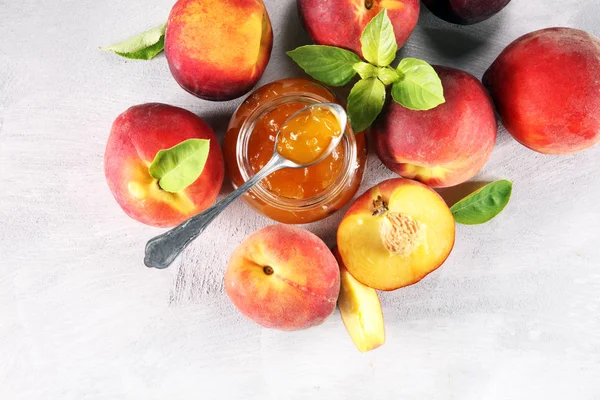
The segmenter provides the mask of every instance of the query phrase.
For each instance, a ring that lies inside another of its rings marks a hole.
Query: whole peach
[[[393,101],[389,101],[385,109],[374,125],[372,131],[378,155],[384,164],[390,169],[403,177],[414,179],[433,187],[444,187],[457,185],[470,179],[482,168],[489,158],[496,140],[497,126],[492,104],[488,95],[481,83],[473,76],[463,71],[446,67],[434,66],[442,82],[446,102],[429,111],[417,111],[408,109]]]
[[[149,103],[131,107],[119,116],[114,122],[107,143],[104,159],[104,167],[107,183],[114,197],[123,210],[131,217],[145,224],[161,227],[175,226],[190,217],[204,210],[213,204],[220,190],[224,176],[224,162],[218,139],[208,124],[191,112],[174,106],[156,103]],[[195,182],[180,192],[174,193],[167,192],[161,189],[156,179],[151,176],[148,169],[159,150],[170,148],[190,138],[210,139],[209,155],[201,175]]]
[[[167,22],[165,41],[165,53],[172,75],[182,88],[203,99],[218,101],[234,99],[245,94],[258,82],[264,71],[270,58],[273,37],[270,19],[262,0],[178,0],[172,9]]]
[[[455,220],[445,201],[431,188],[421,183],[409,179],[397,178],[383,181],[368,190],[356,199],[342,219],[337,232],[337,245],[343,264],[356,280],[369,287],[380,290],[393,290],[416,283],[443,264],[453,248],[455,239]]]
[[[549,28],[527,34],[512,42],[498,57],[484,75],[483,82],[490,91],[503,124],[511,135],[522,144],[535,151],[548,154],[570,154],[589,148],[600,141],[600,40],[584,31],[570,28]]]
[[[360,39],[362,32],[369,21],[385,8],[394,28],[397,44],[399,48],[407,41],[415,27],[419,16],[420,0],[331,0],[327,1],[317,0],[297,0],[298,9],[303,23],[307,31],[315,43],[322,45],[327,45],[346,48],[362,56]]]
[[[297,227],[286,225],[272,225],[257,231],[244,240],[231,256],[225,276],[225,288],[229,297],[241,313],[261,326],[288,331],[304,329],[321,324],[334,311],[340,288],[340,272],[335,258],[324,242],[312,233]]]

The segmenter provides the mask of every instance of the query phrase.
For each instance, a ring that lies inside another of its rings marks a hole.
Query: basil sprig
[[[330,86],[344,86],[358,73],[360,79],[351,90],[348,100],[348,116],[354,131],[359,132],[369,127],[382,110],[386,95],[386,86],[391,86],[392,99],[407,108],[414,110],[429,110],[445,102],[442,83],[434,69],[424,61],[412,58],[403,59],[396,68],[390,66],[396,56],[397,45],[392,24],[387,14],[388,10],[384,9],[367,24],[361,35],[361,49],[366,62],[362,61],[357,55],[347,50],[331,46],[314,45],[302,46],[287,53],[304,71],[315,79]]]

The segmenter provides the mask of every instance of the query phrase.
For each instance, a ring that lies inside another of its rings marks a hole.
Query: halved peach
[[[341,288],[337,303],[340,310],[342,320],[351,339],[359,351],[366,352],[377,348],[385,343],[385,333],[383,315],[377,291],[359,282],[349,273],[342,260],[336,248],[333,252],[338,261],[340,268]]]
[[[343,218],[337,233],[337,242],[340,255],[349,272],[360,282],[369,287],[381,290],[392,290],[416,283],[443,264],[453,248],[455,235],[455,222],[453,216],[445,202],[435,191],[416,181],[401,178],[387,180],[370,189],[356,200]]]

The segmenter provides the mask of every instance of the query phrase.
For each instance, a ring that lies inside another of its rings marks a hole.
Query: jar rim
[[[314,196],[304,199],[290,198],[278,195],[269,190],[260,183],[253,187],[250,192],[260,200],[269,205],[280,209],[293,211],[300,208],[304,209],[322,206],[339,195],[349,183],[353,177],[356,169],[354,160],[357,160],[357,146],[353,131],[348,123],[345,130],[341,142],[344,146],[344,162],[336,180],[320,193]],[[249,139],[258,120],[268,112],[281,105],[291,102],[307,103],[307,105],[332,101],[319,95],[302,91],[291,91],[266,102],[252,111],[241,125],[236,145],[236,159],[241,176],[244,182],[255,175],[250,163],[248,155]],[[326,88],[334,96],[333,92]]]

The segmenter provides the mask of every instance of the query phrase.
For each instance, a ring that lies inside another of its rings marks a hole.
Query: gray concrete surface
[[[162,230],[141,225],[125,216],[111,196],[103,177],[103,151],[112,121],[124,109],[138,103],[157,101],[184,107],[207,119],[221,136],[239,100],[223,103],[202,102],[180,89],[170,75],[163,55],[150,62],[128,61],[98,50],[98,46],[110,44],[164,21],[173,2],[167,0],[139,1],[0,0],[0,182],[0,399],[277,399],[565,399],[594,400],[600,398],[600,159],[600,146],[570,157],[543,156],[523,148],[501,128],[492,159],[474,181],[508,178],[515,182],[513,201],[501,216],[487,225],[458,228],[456,246],[447,263],[417,285],[381,295],[386,322],[387,344],[363,356],[352,346],[337,312],[323,326],[294,334],[265,330],[242,318],[224,295],[222,278],[230,252],[250,233],[270,223],[238,201],[167,271],[147,270],[141,261],[145,241]],[[500,15],[475,26],[460,27],[445,23],[423,9],[417,29],[400,54],[464,69],[480,77],[503,47],[525,32],[551,26],[574,26],[600,36],[600,3],[596,0],[514,0]],[[298,21],[294,0],[265,0],[276,33],[273,54],[262,82],[301,74],[283,52],[309,42]],[[362,191],[392,174],[371,153]],[[342,212],[325,221],[305,226],[331,244]],[[467,189],[463,187],[444,193],[456,197]]]

